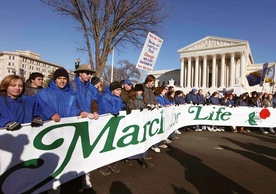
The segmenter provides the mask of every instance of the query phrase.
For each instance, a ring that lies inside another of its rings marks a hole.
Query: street
[[[221,132],[196,132],[192,130],[188,131],[181,130],[183,134],[179,135],[179,139],[174,141],[165,149],[161,148],[161,153],[156,153],[148,149],[148,154],[153,158],[149,161],[155,165],[151,168],[142,168],[136,160],[132,161],[133,165],[128,166],[122,162],[119,162],[120,173],[106,176],[101,175],[97,170],[91,172],[91,181],[93,185],[93,190],[85,190],[81,193],[116,194],[146,194],[144,193],[157,194],[163,193],[170,194],[195,194],[199,193],[214,194],[238,193],[243,194],[250,193],[259,194],[272,194],[276,193],[276,172],[276,136],[271,134],[263,135],[257,133],[259,129],[255,128],[251,133],[234,133],[229,131]],[[80,178],[78,178],[62,185],[61,190],[62,194],[75,193],[80,193]]]

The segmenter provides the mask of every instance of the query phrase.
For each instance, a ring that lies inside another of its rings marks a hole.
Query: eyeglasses
[[[88,75],[92,75],[94,73],[90,72],[83,72],[86,73]]]

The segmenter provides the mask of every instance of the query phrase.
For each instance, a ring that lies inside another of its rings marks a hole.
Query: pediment
[[[179,50],[179,52],[190,51],[208,49],[217,48],[221,47],[225,47],[230,46],[243,44],[247,43],[247,41],[241,40],[232,39],[226,38],[215,37],[211,36],[208,36],[204,38],[183,48]]]

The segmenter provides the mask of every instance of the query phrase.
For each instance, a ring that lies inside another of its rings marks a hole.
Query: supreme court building
[[[255,64],[253,59],[248,41],[227,38],[208,36],[200,40],[178,50],[180,57],[180,70],[178,76],[175,70],[170,72],[174,72],[170,78],[168,71],[166,72],[167,76],[157,75],[161,71],[152,72],[153,75],[157,76],[158,83],[166,83],[169,85],[173,85],[178,89],[182,89],[185,93],[189,92],[192,88],[202,88],[204,92],[225,91],[233,92],[239,94],[245,91],[254,91],[252,90],[260,91],[263,89],[258,86],[250,87],[246,77],[251,72],[262,69],[262,64]],[[162,80],[164,77],[168,81]],[[174,82],[171,82],[173,78]]]

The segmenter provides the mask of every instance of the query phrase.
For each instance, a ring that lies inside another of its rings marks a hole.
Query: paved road
[[[149,169],[141,167],[135,160],[132,166],[127,166],[123,163],[119,162],[120,173],[107,176],[103,176],[96,170],[90,173],[94,190],[82,192],[88,194],[92,193],[105,194],[167,194],[195,194],[199,193],[208,194],[227,194],[236,193],[245,194],[249,193],[260,194],[276,194],[276,135],[269,134],[263,135],[253,132],[245,134],[228,132],[208,132],[182,131],[179,139],[170,144],[167,149],[161,149],[161,153],[156,153],[150,150],[147,153],[154,158],[150,161],[154,164],[154,167]],[[62,194],[78,193],[80,184],[80,180],[76,179],[67,183],[62,186]]]

